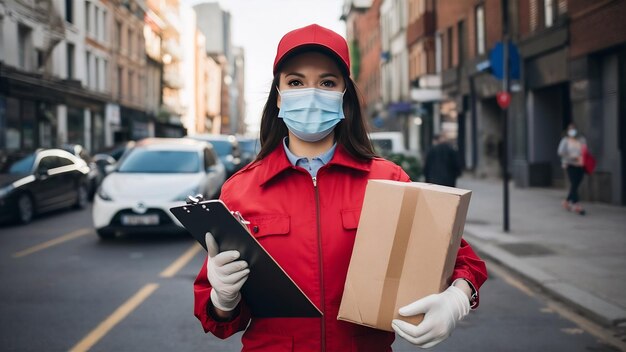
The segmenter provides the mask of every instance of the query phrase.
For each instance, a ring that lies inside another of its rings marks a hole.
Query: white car
[[[120,161],[116,169],[104,179],[95,197],[92,212],[92,218],[97,234],[103,239],[112,239],[119,233],[144,232],[153,232],[157,230],[183,230],[182,226],[168,210],[172,207],[184,204],[187,196],[201,194],[207,199],[218,196],[226,176],[225,169],[209,143],[186,139],[164,138],[149,138],[138,142]]]
[[[402,132],[372,132],[368,134],[374,147],[377,152],[383,155],[393,154],[407,154],[408,152],[404,146],[404,136]]]

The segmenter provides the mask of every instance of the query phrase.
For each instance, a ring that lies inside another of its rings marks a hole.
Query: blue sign
[[[502,80],[504,77],[504,64],[503,60],[504,52],[504,44],[501,42],[497,42],[493,49],[489,52],[489,59],[492,73],[497,79]],[[520,57],[518,49],[513,43],[509,42],[508,44],[509,64],[509,78],[520,80]]]
[[[389,104],[389,111],[393,113],[410,113],[412,110],[412,104],[408,102],[396,102],[398,103],[393,103]]]

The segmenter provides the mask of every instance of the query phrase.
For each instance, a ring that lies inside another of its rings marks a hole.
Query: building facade
[[[363,112],[373,131],[383,127],[382,113],[383,105],[381,94],[381,74],[380,70],[381,62],[381,45],[379,20],[381,0],[375,0],[357,1],[349,0],[344,3],[342,18],[346,23],[346,37],[350,46],[351,64],[351,76],[356,83],[363,100]]]
[[[231,97],[231,103],[233,106],[231,107],[232,115],[237,117],[235,124],[230,127],[233,130],[238,134],[244,134],[246,130],[245,118],[246,114],[245,93],[245,53],[243,47],[233,46],[233,79]]]
[[[591,150],[598,156],[598,171],[590,177],[585,187],[585,198],[618,204],[626,204],[626,20],[626,1],[613,1],[600,5],[578,0],[569,0],[568,5],[570,24],[569,68],[571,115],[572,119],[586,136]]]
[[[626,77],[625,73],[626,25],[623,20],[626,10],[626,3],[622,1],[611,1],[596,3],[572,0],[523,0],[519,6],[519,44],[525,78],[523,82],[522,100],[519,138],[515,139],[513,172],[517,183],[522,186],[562,186],[566,181],[559,159],[555,151],[568,123],[575,123],[587,141],[590,149],[599,161],[596,172],[585,180],[582,187],[584,199],[626,205],[626,180],[623,171],[626,164],[624,160],[625,106]]]
[[[440,124],[439,111],[442,97],[441,90],[441,80],[436,71],[436,57],[435,34],[436,29],[435,0],[408,0],[407,46],[409,53],[409,73],[410,95],[413,106],[412,113],[412,122],[417,127],[411,130],[416,134],[409,139],[416,144],[411,148],[427,152],[432,142],[432,133],[439,133]]]
[[[0,6],[0,129],[0,149],[8,151],[17,150],[29,151],[41,147],[55,147],[64,143],[78,143],[93,151],[105,146],[106,140],[104,125],[105,106],[110,97],[108,37],[105,29],[112,16],[110,4],[102,1],[74,1],[51,0],[47,1],[4,1]]]
[[[215,119],[212,126],[219,126],[219,134],[243,134],[245,130],[245,109],[243,97],[243,92],[240,88],[244,79],[243,72],[243,55],[237,55],[238,50],[233,47],[231,37],[231,16],[229,12],[225,11],[216,3],[202,3],[193,7],[198,17],[204,20],[198,23],[199,30],[206,36],[206,50],[208,55],[219,64],[222,75],[222,81],[220,102],[221,106],[219,125]]]
[[[585,180],[582,187],[583,199],[626,205],[626,153],[626,20],[626,1],[612,0],[593,2],[582,0],[405,0],[384,0],[379,6],[380,54],[377,64],[380,68],[380,94],[383,108],[379,118],[373,115],[374,126],[381,130],[404,130],[410,147],[426,151],[431,133],[440,133],[457,146],[466,169],[477,177],[498,178],[502,176],[502,162],[505,150],[509,161],[507,170],[518,186],[565,187],[566,179],[556,150],[567,124],[574,122],[586,139],[590,149],[599,161],[596,172]],[[519,57],[514,64],[519,74],[510,80],[511,103],[505,115],[497,103],[496,94],[505,89],[503,81],[495,78],[493,71],[499,63],[490,61],[490,52],[503,39],[504,28]],[[344,17],[346,24],[349,43],[365,43],[373,36],[360,25],[377,2],[344,1]],[[358,84],[369,94],[373,92],[368,78]],[[351,44],[352,55],[362,56],[363,46]],[[502,124],[506,115],[509,128],[505,137]],[[362,65],[359,61],[356,78],[360,79]],[[507,22],[504,26],[505,7]]]
[[[501,89],[501,85],[491,74],[477,70],[478,63],[487,59],[487,53],[502,36],[502,21],[500,0],[470,1],[459,2],[447,0],[437,1],[436,66],[440,73],[443,95],[440,109],[441,133],[457,145],[464,165],[480,177],[496,177],[500,176],[503,145],[501,118],[501,111],[496,102],[496,93]]]
[[[410,97],[408,68],[409,64],[406,31],[408,20],[408,2],[404,0],[382,0],[380,7],[381,61],[381,93],[384,110],[381,116],[382,120],[381,129],[405,132],[406,148],[416,144],[410,141],[409,137],[415,135],[416,126],[412,119],[412,105]]]

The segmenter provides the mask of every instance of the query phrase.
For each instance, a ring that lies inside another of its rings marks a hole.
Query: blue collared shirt
[[[285,152],[291,164],[295,166],[301,167],[305,169],[310,173],[312,177],[316,177],[318,171],[321,167],[329,162],[333,158],[336,147],[336,143],[327,151],[320,155],[316,157],[310,159],[305,157],[299,157],[292,153],[289,149],[287,145],[287,136],[283,140],[283,144]]]

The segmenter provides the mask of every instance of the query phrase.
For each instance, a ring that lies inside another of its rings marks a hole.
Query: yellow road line
[[[150,283],[141,288],[137,293],[118,308],[77,344],[69,350],[72,352],[80,352],[87,351],[97,343],[114,327],[134,310],[144,301],[157,289],[159,285],[154,283]]]
[[[188,250],[177,259],[164,270],[160,273],[160,277],[167,278],[171,278],[191,260],[202,248],[199,244],[196,243],[190,247]]]
[[[597,338],[606,342],[623,351],[626,351],[626,342],[620,339],[611,331],[587,319],[572,311],[558,302],[552,301],[547,303],[548,307],[564,318],[572,322],[585,331]]]
[[[545,313],[555,313],[575,324],[583,330],[597,338],[618,348],[626,352],[626,343],[615,336],[612,331],[601,326],[573,311],[562,303],[555,301],[549,297],[541,296],[542,301],[546,301],[546,307],[540,310]],[[532,290],[519,280],[513,277],[503,268],[494,262],[488,261],[487,264],[489,271],[494,273],[503,280],[531,297],[537,296]],[[570,330],[571,333],[576,330]]]
[[[513,277],[496,263],[489,261],[487,264],[488,270],[495,273],[499,277],[510,285],[514,287],[531,297],[535,297],[535,293],[523,283]]]
[[[26,249],[15,253],[13,255],[14,258],[18,258],[26,256],[31,254],[48,248],[79,237],[93,233],[93,229],[85,228],[81,228],[56,238]]]

